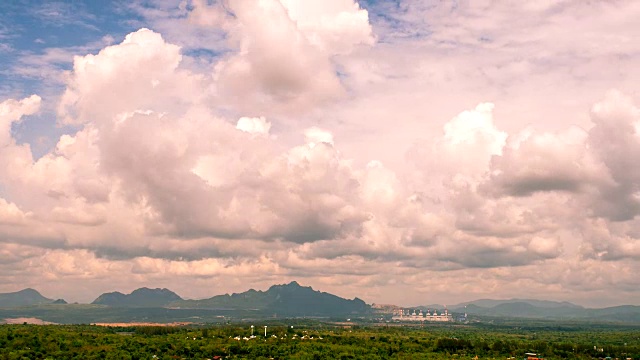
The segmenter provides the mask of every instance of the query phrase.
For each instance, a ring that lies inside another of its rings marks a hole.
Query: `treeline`
[[[252,330],[249,324],[199,327],[135,326],[127,327],[105,327],[85,325],[0,325],[0,360],[10,359],[212,359],[217,356],[232,359],[408,359],[494,358],[523,358],[526,352],[535,352],[548,359],[640,358],[640,329],[590,329],[550,330],[507,328],[496,329],[470,326],[438,326],[421,328],[399,327],[356,327],[346,328],[319,323],[293,327],[281,324],[268,326],[266,339],[263,327],[257,326]]]
[[[449,354],[466,355],[495,356],[511,355],[512,356],[520,356],[527,352],[532,352],[537,353],[546,358],[558,358],[563,359],[578,358],[601,358],[605,357],[620,358],[640,358],[640,352],[638,346],[603,345],[599,347],[595,345],[578,344],[569,342],[523,341],[504,340],[498,339],[491,341],[480,340],[474,341],[452,338],[441,338],[436,341],[434,351],[439,353],[444,352]]]

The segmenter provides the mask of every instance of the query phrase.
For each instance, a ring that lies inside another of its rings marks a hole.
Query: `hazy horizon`
[[[0,293],[31,287],[49,297],[88,303],[105,291],[130,292],[138,287],[167,288],[189,299],[270,287],[292,281],[347,298],[401,305],[451,304],[478,299],[528,298],[572,302],[589,308],[640,303],[640,108],[640,41],[640,1],[432,1],[276,0],[75,2],[29,1],[0,3],[0,215]]]
[[[102,295],[117,292],[125,295],[129,295],[134,291],[145,288],[149,290],[168,290],[179,296],[184,300],[205,300],[216,296],[237,294],[252,290],[266,292],[272,286],[278,286],[289,285],[290,283],[285,284],[274,284],[263,289],[248,288],[237,292],[224,292],[221,288],[219,292],[195,298],[185,297],[169,288],[161,288],[149,286],[143,286],[127,291],[123,291],[115,289],[98,294],[89,300],[83,302],[77,301],[71,302],[66,299],[51,297],[44,294],[37,289],[29,288],[21,289],[15,292],[8,293],[14,293],[29,289],[37,291],[41,295],[52,300],[62,299],[69,303],[86,304],[90,304],[96,300]],[[562,301],[551,299],[519,297],[521,298],[479,298],[457,301],[447,304],[439,304],[431,302],[427,302],[415,304],[389,303],[376,303],[356,296],[352,298],[346,298],[348,300],[352,300],[355,298],[359,298],[369,305],[391,305],[409,308],[437,305],[443,308],[451,308],[468,303],[473,303],[486,300],[493,301],[547,301],[561,303],[565,302],[583,307],[587,309],[591,308],[577,302]],[[323,293],[328,293],[321,289],[311,288],[315,291]],[[301,287],[310,287],[302,284],[296,281]],[[638,306],[637,304],[617,304],[620,305],[631,305]],[[331,294],[340,297],[345,298],[339,294]],[[8,294],[5,292],[0,295]],[[597,309],[602,307],[593,307]]]

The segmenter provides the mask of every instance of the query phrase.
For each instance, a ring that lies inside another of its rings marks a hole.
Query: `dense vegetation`
[[[269,323],[265,339],[262,324],[255,323],[255,338],[251,339],[250,324],[180,327],[149,326],[145,327],[107,327],[84,325],[0,325],[0,359],[212,359],[218,355],[222,358],[285,359],[404,359],[499,358],[523,358],[526,352],[535,352],[549,359],[629,358],[640,359],[640,330],[636,328],[610,325],[593,326],[547,323],[499,325],[478,324],[470,325],[431,325],[422,327],[392,326],[343,326],[328,323],[291,321],[287,323]]]

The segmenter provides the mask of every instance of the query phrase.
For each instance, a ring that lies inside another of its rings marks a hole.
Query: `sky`
[[[456,303],[482,298],[531,298],[567,301],[590,307],[640,303],[640,62],[640,2],[631,0],[587,1],[578,0],[470,1],[239,0],[51,1],[12,0],[0,2],[0,293],[33,287],[48,297],[88,303],[106,291],[130,292],[140,286],[169,288],[185,298],[202,298],[293,282],[348,298],[406,306]]]

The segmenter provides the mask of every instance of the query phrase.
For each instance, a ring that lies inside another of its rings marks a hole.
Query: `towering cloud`
[[[216,64],[215,71],[217,93],[228,101],[236,103],[242,108],[262,108],[266,106],[275,106],[284,110],[299,110],[339,97],[344,91],[332,60],[333,56],[350,52],[357,45],[372,45],[374,40],[367,12],[351,0],[311,1],[306,2],[270,0],[256,2],[241,0],[209,5],[202,1],[196,1],[189,18],[196,24],[207,27],[220,27],[228,33],[231,47],[239,50]]]

